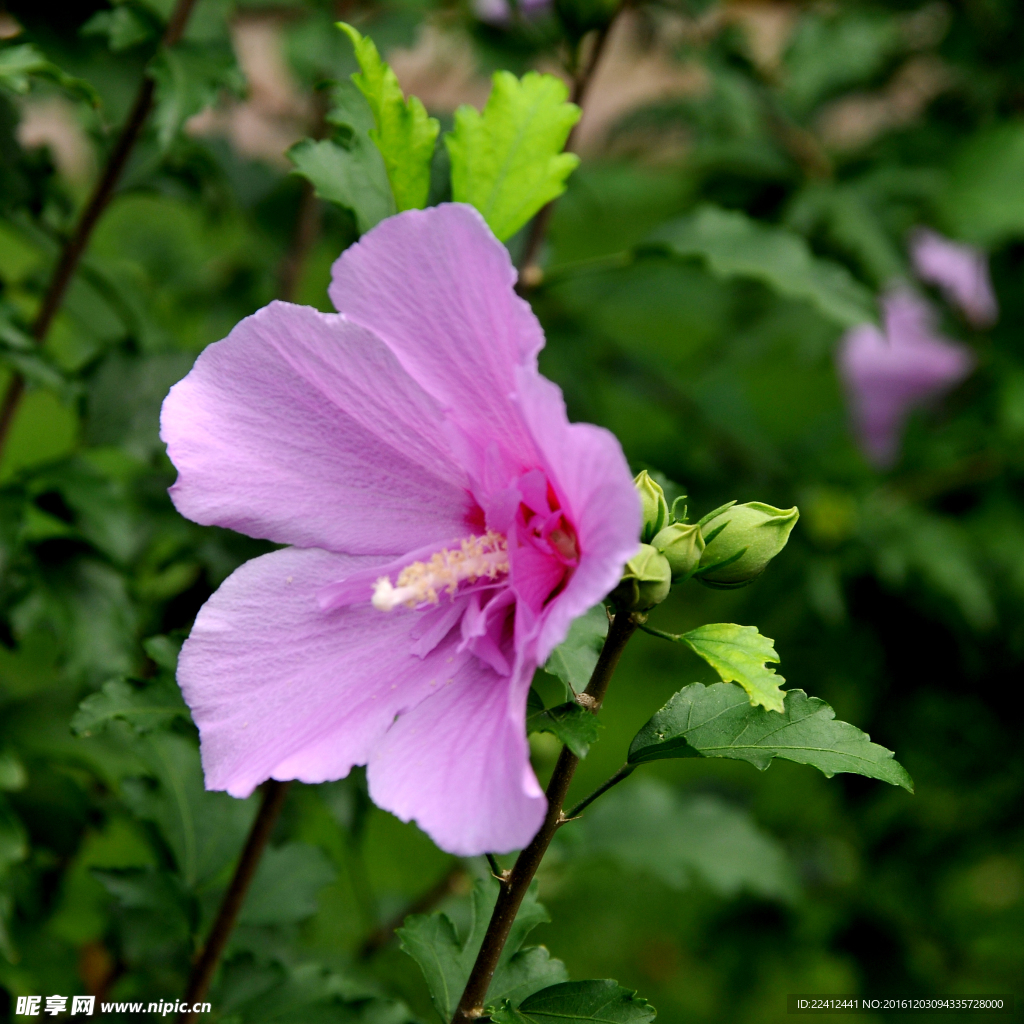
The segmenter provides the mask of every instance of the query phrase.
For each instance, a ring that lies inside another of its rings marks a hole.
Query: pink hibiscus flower
[[[930,305],[907,287],[899,287],[889,292],[882,300],[884,333],[871,324],[859,325],[845,333],[838,351],[839,369],[848,394],[858,438],[865,453],[874,464],[882,468],[890,467],[898,457],[903,429],[911,410],[941,396],[966,377],[974,367],[974,358],[969,349],[938,334]]]
[[[314,783],[343,777],[365,763],[372,800],[404,820],[414,819],[443,849],[464,856],[524,847],[540,826],[547,805],[528,760],[524,709],[533,671],[565,637],[571,621],[610,592],[639,543],[640,507],[620,445],[610,433],[593,425],[568,423],[560,390],[536,370],[544,335],[528,304],[513,293],[516,274],[504,249],[470,206],[453,204],[400,214],[381,223],[335,262],[330,294],[339,314],[275,301],[240,323],[226,339],[208,347],[164,401],[160,431],[179,474],[170,496],[185,517],[291,545],[242,565],[205,604],[181,653],[177,677],[199,728],[206,785],[243,798],[266,778]]]

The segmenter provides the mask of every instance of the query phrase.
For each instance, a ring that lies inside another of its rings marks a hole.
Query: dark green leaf
[[[497,1024],[647,1024],[655,1018],[657,1012],[646,1000],[637,997],[635,992],[621,987],[613,980],[594,980],[556,984],[532,995],[516,1009],[509,1000],[490,1012],[491,1019]]]
[[[877,315],[872,294],[839,264],[814,256],[803,238],[788,229],[763,224],[739,211],[728,211],[712,205],[705,205],[692,214],[661,226],[649,236],[646,245],[666,249],[677,256],[702,258],[713,273],[723,278],[744,277],[757,279],[782,296],[805,300],[838,325],[846,327],[875,320]]]
[[[468,933],[462,938],[451,919],[443,913],[409,916],[398,932],[402,949],[416,960],[424,974],[435,1008],[446,1024],[450,1021],[463,991],[484,936],[497,897],[498,885],[493,879],[478,879],[471,894],[471,919]],[[518,1001],[530,994],[567,977],[564,964],[550,957],[545,947],[521,948],[529,932],[537,925],[549,920],[547,912],[537,900],[537,883],[533,882],[513,925],[487,994],[488,1003],[506,999]]]
[[[590,746],[597,740],[600,723],[595,715],[574,702],[568,702],[546,710],[542,700],[536,690],[531,688],[528,700],[527,733],[540,732],[551,732],[579,758],[586,757]]]
[[[2,795],[0,795],[0,879],[4,876],[11,866],[23,860],[28,854],[28,836],[21,821]]]
[[[31,77],[37,77],[50,81],[96,105],[100,104],[98,94],[87,81],[68,75],[50,61],[30,42],[0,49],[0,85],[20,95],[29,92]]]
[[[816,766],[828,777],[840,772],[857,773],[914,791],[910,776],[887,749],[871,742],[869,736],[849,723],[837,720],[831,706],[799,689],[787,691],[782,715],[751,705],[743,689],[729,682],[707,686],[696,682],[681,690],[641,729],[631,744],[628,761],[633,764],[667,758],[705,756],[747,760],[763,771],[775,757]]]
[[[156,83],[156,105],[152,116],[161,149],[169,147],[186,120],[214,102],[224,89],[241,94],[245,87],[244,79],[236,64],[231,48],[223,43],[206,43],[182,42],[170,48],[162,48],[153,62],[151,70]]]
[[[597,605],[575,620],[570,627],[566,640],[554,649],[543,667],[545,671],[560,678],[567,686],[567,696],[572,692],[579,692],[585,689],[596,665],[608,631],[608,617],[603,605]]]
[[[319,891],[335,879],[336,872],[326,855],[318,848],[304,843],[292,842],[279,847],[268,848],[264,853],[239,917],[240,924],[259,925],[272,925],[298,922],[316,914]]]
[[[580,108],[569,102],[567,85],[553,75],[529,72],[520,79],[508,71],[496,71],[491,92],[483,112],[465,104],[456,111],[454,132],[444,138],[451,158],[452,199],[476,206],[499,239],[508,239],[545,205],[565,192],[565,180],[580,161],[576,155],[562,152],[569,133],[580,117]]]
[[[179,718],[188,719],[189,711],[176,684],[168,680],[154,680],[144,687],[138,687],[123,679],[113,679],[104,684],[101,691],[84,699],[71,722],[72,731],[77,735],[89,736],[117,718],[127,722],[139,733],[143,734]]]
[[[683,796],[661,780],[635,777],[603,797],[571,827],[579,830],[583,853],[610,857],[625,867],[651,874],[677,890],[689,887],[695,875],[723,895],[732,896],[744,888],[767,897],[791,899],[796,889],[793,869],[780,843],[758,827],[748,812],[711,795]]]

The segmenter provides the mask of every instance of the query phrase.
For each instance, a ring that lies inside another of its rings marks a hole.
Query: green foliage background
[[[675,24],[675,57],[703,68],[703,92],[646,106],[617,124],[606,152],[576,169],[550,223],[543,281],[530,296],[549,336],[541,368],[564,388],[572,416],[610,426],[634,463],[686,485],[695,517],[735,497],[803,510],[789,547],[754,587],[726,593],[682,585],[652,622],[675,633],[709,622],[753,623],[775,642],[785,677],[892,750],[914,778],[917,793],[777,760],[764,774],[743,763],[691,759],[648,764],[560,836],[540,875],[540,896],[553,919],[533,932],[576,978],[613,978],[649,999],[667,1024],[782,1021],[787,993],[1024,993],[1024,752],[1020,690],[1024,652],[1024,14],[1013,0],[788,5],[790,41],[775,65],[756,56],[738,9],[680,0],[633,14],[654,33]],[[265,545],[180,519],[165,496],[174,474],[156,434],[159,402],[204,346],[279,293],[305,186],[282,165],[243,156],[224,140],[180,133],[182,122],[227,91],[246,91],[230,47],[228,20],[268,6],[201,0],[181,50],[158,57],[159,106],[41,354],[23,335],[87,183],[58,173],[52,151],[18,144],[21,97],[65,96],[100,160],[126,111],[169,6],[160,0],[73,4],[10,3],[25,32],[0,49],[0,384],[17,368],[31,383],[0,464],[0,1015],[22,994],[92,992],[108,998],[175,998],[212,917],[256,806],[202,790],[195,739],[172,682],[175,650],[201,603],[234,568]],[[415,963],[376,930],[430,893],[460,927],[470,922],[469,877],[415,829],[370,806],[357,774],[343,782],[293,789],[211,997],[219,1021],[437,1020]],[[901,462],[888,474],[873,472],[852,443],[833,359],[841,329],[872,313],[874,292],[906,271],[905,234],[919,222],[988,247],[1002,316],[992,330],[974,334],[947,309],[944,329],[973,345],[979,369],[954,395],[911,421]],[[526,68],[556,52],[561,30],[552,16],[508,29],[476,23],[469,9],[404,0],[356,4],[343,12],[315,0],[277,5],[291,68],[306,90],[356,71],[350,45],[331,23],[344,15],[381,49],[411,44],[424,20],[469,35],[481,70]],[[627,651],[569,800],[581,797],[621,766],[633,735],[675,690],[717,676],[685,648],[640,635]],[[844,150],[821,142],[822,119],[835,102],[883,94],[913,60],[942,68],[944,88],[916,115]],[[325,309],[330,263],[364,224],[345,204],[325,203],[293,298]],[[46,56],[22,75],[3,62],[26,41]],[[538,772],[551,771],[558,744],[545,732],[532,737]],[[429,201],[443,200],[443,143],[437,144]],[[538,683],[552,705],[565,698],[551,677]]]

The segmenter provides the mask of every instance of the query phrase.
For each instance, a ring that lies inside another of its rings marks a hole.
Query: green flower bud
[[[633,481],[641,498],[643,513],[643,523],[640,541],[648,545],[653,537],[668,524],[669,512],[663,488],[643,469]]]
[[[710,587],[725,589],[740,587],[753,582],[765,569],[770,561],[784,548],[799,517],[799,509],[781,510],[760,502],[750,502],[740,505],[730,504],[699,523],[706,544],[696,577]]]
[[[642,544],[639,551],[626,565],[621,581],[609,597],[622,610],[637,611],[646,610],[661,602],[668,596],[671,586],[672,573],[668,560],[651,545]]]
[[[677,582],[690,576],[698,568],[705,545],[700,529],[697,525],[678,522],[663,528],[653,539],[651,543],[653,547],[664,555],[670,565],[673,582]]]

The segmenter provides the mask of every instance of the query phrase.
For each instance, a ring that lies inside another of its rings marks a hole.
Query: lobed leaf
[[[177,686],[169,680],[157,680],[140,689],[122,678],[107,681],[100,691],[84,699],[71,721],[71,729],[77,735],[87,737],[102,729],[113,720],[118,719],[128,722],[137,733],[143,734],[178,718],[189,719],[189,711]]]
[[[528,699],[526,726],[527,733],[540,732],[551,732],[578,757],[586,758],[590,745],[597,741],[600,724],[596,716],[573,701],[545,710],[542,699],[535,689],[531,688]]]
[[[877,320],[873,295],[840,264],[815,256],[802,236],[784,228],[765,225],[739,211],[728,211],[709,204],[701,207],[694,213],[661,226],[648,236],[646,245],[662,248],[677,256],[702,258],[713,273],[724,278],[737,277],[755,278],[782,296],[805,300],[838,325],[846,327]]]
[[[374,42],[350,25],[339,21],[339,26],[351,40],[362,73],[353,74],[352,79],[368,101],[376,126],[369,134],[382,155],[397,209],[423,208],[427,203],[430,181],[430,168],[440,123],[428,115],[421,101],[415,95],[406,100],[393,70],[381,58]]]
[[[50,81],[96,106],[100,103],[99,96],[93,86],[86,81],[67,74],[59,67],[50,61],[30,42],[0,49],[0,86],[21,95],[29,91],[31,77],[37,77]]]
[[[675,694],[638,733],[630,746],[628,762],[634,764],[676,757],[720,757],[745,760],[764,771],[775,757],[815,766],[829,777],[842,771],[879,779],[913,792],[913,780],[888,749],[871,742],[869,736],[851,724],[835,719],[835,713],[827,703],[798,689],[787,691],[782,715],[751,705],[742,689],[731,682],[704,686],[695,682]]]
[[[776,653],[771,639],[761,636],[755,627],[724,623],[703,625],[678,638],[716,670],[724,682],[737,682],[748,692],[751,705],[761,705],[770,710],[782,712],[784,693],[779,686],[786,680],[766,666],[766,662],[778,663],[780,659]]]
[[[492,90],[482,113],[465,104],[456,111],[454,131],[444,139],[450,155],[453,200],[476,206],[498,238],[507,240],[546,204],[564,193],[566,179],[579,163],[577,155],[561,152],[582,111],[574,104],[567,102],[568,90],[560,78],[530,71],[519,80],[509,71],[496,71],[493,77]]]
[[[612,979],[559,983],[531,995],[516,1009],[509,1000],[488,1012],[494,1024],[647,1024],[655,1018],[657,1012],[647,1001],[636,996],[635,992],[621,987]]]
[[[418,963],[424,975],[435,1008],[446,1024],[454,1014],[485,934],[497,896],[497,883],[492,879],[477,879],[471,894],[471,915],[469,929],[463,939],[447,914],[411,915],[397,932],[403,950]],[[561,961],[551,958],[546,948],[539,946],[522,948],[523,942],[535,926],[549,920],[547,912],[537,899],[537,883],[533,882],[513,924],[487,993],[488,1001],[507,1000],[515,1004],[538,990],[566,979],[567,973]]]
[[[316,914],[319,892],[334,880],[336,872],[325,853],[321,849],[302,842],[290,842],[278,847],[270,847],[263,853],[255,876],[239,915],[239,923],[246,925],[271,925],[296,923]]]

